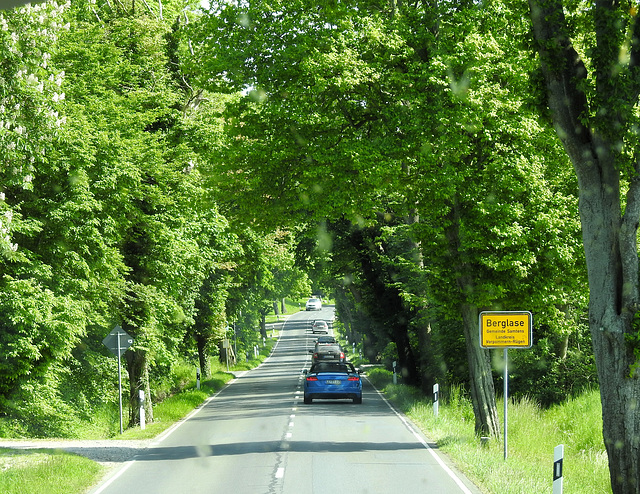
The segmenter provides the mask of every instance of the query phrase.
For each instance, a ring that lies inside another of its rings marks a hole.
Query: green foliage
[[[332,280],[331,289],[355,292],[344,296],[338,314],[370,318],[357,334],[352,316],[347,331],[359,342],[365,334],[372,360],[383,354],[390,340],[399,345],[398,354],[419,353],[427,380],[450,372],[453,382],[463,382],[464,363],[460,363],[460,333],[430,335],[440,348],[425,343],[427,330],[449,327],[448,321],[460,320],[460,305],[503,310],[526,308],[536,313],[536,323],[553,328],[560,335],[575,334],[575,319],[586,307],[586,284],[577,209],[577,183],[552,128],[540,122],[531,94],[529,73],[535,67],[526,38],[529,27],[518,7],[504,4],[468,5],[452,10],[444,5],[395,5],[393,12],[356,1],[314,9],[306,1],[283,4],[276,14],[264,1],[247,4],[211,3],[211,15],[204,15],[184,32],[194,41],[195,53],[190,71],[212,90],[245,91],[224,107],[226,138],[216,153],[214,185],[221,191],[223,208],[235,211],[239,220],[268,226],[308,223],[309,244],[322,247],[322,255],[305,245],[297,251],[300,264]],[[345,219],[367,240],[354,248],[340,223]],[[404,317],[411,322],[392,336],[391,327]],[[587,352],[568,368],[589,367]],[[563,365],[548,359],[548,364],[561,374]],[[394,296],[401,301],[391,309]]]
[[[153,403],[158,403],[162,402],[168,397],[183,390],[193,383],[196,375],[196,366],[185,363],[177,363],[176,365],[170,366],[155,366],[150,377],[153,384],[153,394],[152,399]]]
[[[597,386],[597,375],[594,357],[590,347],[588,331],[585,327],[577,329],[574,336],[578,341],[572,343],[571,348],[564,357],[557,355],[556,350],[550,341],[554,336],[546,337],[540,335],[532,348],[522,352],[518,351],[513,351],[509,353],[510,364],[509,369],[510,378],[509,383],[510,395],[517,398],[526,396],[545,407],[564,401],[567,397],[576,396],[586,390],[591,389]],[[502,381],[502,376],[496,376],[498,383]]]
[[[378,388],[382,389],[386,387],[386,385],[392,382],[392,372],[383,368],[375,367],[366,370],[366,374],[367,378],[372,384]]]
[[[54,437],[75,437],[79,426],[85,421],[89,421],[91,416],[63,400],[56,381],[57,373],[53,367],[48,373],[42,376],[37,380],[33,379],[24,382],[19,389],[11,394],[11,400],[3,400],[3,413],[12,418],[14,422],[5,424],[9,436],[35,437],[39,438]]]
[[[17,196],[26,190],[31,190],[36,169],[51,150],[53,141],[65,119],[59,112],[64,94],[60,87],[64,73],[49,64],[59,34],[70,26],[64,24],[63,15],[65,7],[46,3],[0,11],[0,57],[3,61],[0,72],[0,159],[3,164],[0,170],[0,259],[22,257],[17,252],[20,246],[12,237],[13,232],[25,232],[34,227],[29,218],[25,218],[20,212],[20,200]]]
[[[6,276],[0,282],[0,311],[3,315],[3,319],[0,323],[0,344],[5,349],[0,356],[0,394],[5,395],[16,389],[20,379],[26,376],[38,377],[47,370],[52,361],[69,357],[72,349],[78,340],[79,333],[86,323],[83,310],[84,304],[69,297],[60,297],[33,280],[17,280]]]
[[[632,350],[636,361],[630,366],[629,373],[629,377],[633,377],[637,376],[638,370],[640,367],[640,312],[635,312],[632,324],[633,332],[625,334],[625,340]]]
[[[420,378],[465,382],[467,371],[459,304],[533,310],[540,329],[533,349],[514,358],[513,388],[517,396],[532,396],[547,406],[593,382],[592,357],[580,321],[586,299],[576,206],[576,182],[551,129],[538,120],[528,75],[534,63],[525,42],[529,27],[520,11],[504,4],[438,5],[350,1],[318,4],[304,0],[271,3],[211,2],[211,14],[197,13],[180,0],[163,0],[164,19],[142,8],[125,12],[117,3],[78,1],[61,8],[48,3],[0,14],[0,162],[0,308],[0,419],[15,419],[17,435],[86,435],[79,422],[99,417],[88,427],[106,431],[116,403],[115,364],[100,341],[118,321],[136,338],[132,351],[144,359],[155,401],[184,388],[194,370],[181,360],[218,354],[217,344],[233,326],[241,364],[260,340],[259,324],[275,299],[334,293],[346,336],[362,348],[367,359],[387,364],[414,351]],[[566,357],[557,349],[564,336],[570,337]]]

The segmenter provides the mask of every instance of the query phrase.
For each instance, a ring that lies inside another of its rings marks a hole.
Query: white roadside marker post
[[[554,456],[553,479],[553,494],[562,494],[563,490],[563,465],[564,449],[564,445],[559,445],[554,448]]]
[[[437,420],[439,408],[439,404],[438,400],[439,396],[439,383],[438,385],[437,383],[433,385],[433,389],[434,399],[433,408],[435,417]]]
[[[139,390],[139,408],[140,426],[141,430],[145,430],[146,421],[145,420],[145,395],[144,390]]]

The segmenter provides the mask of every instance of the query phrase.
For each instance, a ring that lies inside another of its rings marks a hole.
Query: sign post
[[[490,349],[503,349],[504,367],[504,376],[503,380],[504,386],[504,459],[507,460],[508,450],[508,407],[508,348],[530,348],[532,344],[532,336],[533,318],[531,313],[527,311],[509,311],[505,312],[495,311],[482,311],[479,317],[480,343],[481,348]]]
[[[224,337],[222,344],[223,348],[225,352],[226,364],[227,368],[227,372],[229,372],[229,355],[230,343],[229,339],[225,338]]]
[[[112,331],[103,339],[103,344],[113,353],[118,357],[118,375],[119,397],[120,435],[123,431],[122,395],[121,361],[121,356],[133,343],[133,338],[128,334],[117,324]]]

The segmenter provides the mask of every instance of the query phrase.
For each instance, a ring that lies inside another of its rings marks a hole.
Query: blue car
[[[323,361],[313,364],[307,372],[305,369],[306,378],[304,384],[304,404],[311,404],[314,399],[352,399],[353,403],[358,404],[362,404],[362,380],[360,374],[350,362],[329,362]]]

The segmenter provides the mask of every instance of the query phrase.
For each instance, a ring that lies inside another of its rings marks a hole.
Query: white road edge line
[[[105,490],[112,483],[124,473],[136,460],[131,460],[121,467],[119,471],[115,475],[111,477],[95,491],[93,491],[93,494],[99,494]]]
[[[473,494],[457,475],[450,469],[433,449],[429,445],[420,434],[419,435],[416,431],[402,414],[396,410],[396,409],[376,387],[372,386],[376,392],[403,423],[405,426],[428,451],[441,467],[459,487],[464,494]]]

